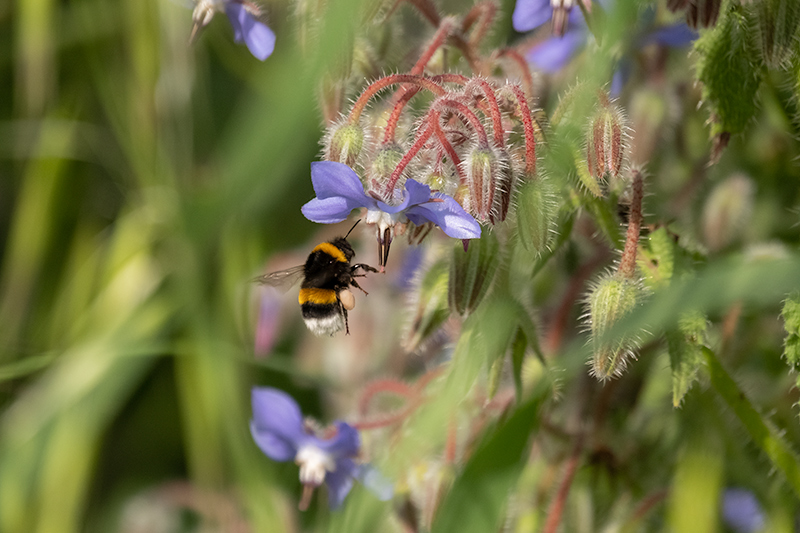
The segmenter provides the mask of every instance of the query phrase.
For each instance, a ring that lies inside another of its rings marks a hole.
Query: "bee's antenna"
[[[347,233],[344,238],[345,240],[355,228],[361,220],[362,219],[360,219],[355,222],[355,223]]]

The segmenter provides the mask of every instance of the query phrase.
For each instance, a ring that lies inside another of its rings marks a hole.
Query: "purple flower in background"
[[[366,224],[374,224],[378,227],[379,261],[381,267],[385,266],[396,225],[403,225],[409,221],[419,226],[429,222],[439,226],[449,237],[461,239],[480,238],[481,232],[479,224],[451,197],[439,192],[432,192],[428,186],[411,179],[406,180],[404,188],[398,195],[395,205],[390,205],[365,193],[361,182],[357,175],[349,166],[339,162],[323,161],[311,163],[312,185],[317,196],[302,207],[302,213],[308,219],[315,222],[329,224],[343,221],[354,208],[366,208],[368,212],[365,218]]]
[[[738,533],[755,533],[762,530],[765,524],[765,519],[764,514],[758,501],[752,492],[743,488],[729,488],[724,491],[722,499],[722,517],[725,524]]]
[[[254,387],[252,391],[252,401],[253,417],[250,425],[253,438],[262,451],[273,460],[281,462],[292,460],[300,466],[300,480],[304,487],[303,497],[300,503],[301,510],[307,508],[314,490],[324,482],[328,487],[330,508],[338,508],[353,486],[353,479],[359,479],[370,484],[372,488],[383,483],[376,491],[380,499],[391,499],[391,487],[387,488],[382,480],[376,480],[377,474],[375,470],[358,465],[352,460],[359,454],[360,442],[358,431],[343,421],[335,422],[334,433],[327,438],[322,438],[308,431],[297,403],[287,394],[277,389]]]
[[[216,12],[224,11],[228,17],[234,32],[234,38],[236,42],[244,42],[254,57],[263,61],[273,53],[276,38],[274,32],[260,20],[262,13],[258,5],[245,0],[197,0],[193,15],[194,26],[192,30],[191,39],[195,38],[199,30],[208,25]]]
[[[536,28],[551,20],[553,21],[553,33],[558,36],[564,35],[567,25],[576,23],[582,16],[579,9],[572,9],[576,5],[576,0],[517,0],[512,17],[512,23],[515,30],[519,32],[525,32]]]

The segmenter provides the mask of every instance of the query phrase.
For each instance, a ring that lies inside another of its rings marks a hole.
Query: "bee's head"
[[[345,237],[340,237],[329,242],[341,251],[349,263],[355,255],[354,251],[352,247]]]

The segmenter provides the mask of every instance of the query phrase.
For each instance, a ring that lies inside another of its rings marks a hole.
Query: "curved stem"
[[[526,162],[526,177],[533,177],[536,170],[536,148],[535,133],[529,105],[525,94],[520,87],[512,84],[511,89],[516,98],[520,117],[523,123],[526,151],[525,150]]]
[[[390,177],[386,187],[386,194],[389,195],[393,191],[400,176],[410,162],[422,148],[429,138],[433,135],[434,131],[433,126],[428,126],[418,137],[410,149],[406,152],[401,160],[395,168]]]
[[[511,48],[505,48],[498,51],[497,57],[506,57],[512,61],[517,66],[522,78],[522,81],[526,96],[532,98],[534,94],[534,88],[533,77],[527,62],[523,56],[515,49]]]
[[[494,90],[486,80],[481,78],[473,78],[467,85],[465,89],[468,93],[473,86],[477,86],[480,91],[489,104],[489,113],[492,119],[495,141],[497,148],[504,148],[504,129],[502,123],[502,118]]]
[[[488,137],[484,127],[477,115],[471,111],[467,105],[452,98],[441,98],[434,101],[430,108],[440,111],[443,107],[452,109],[464,117],[470,124],[478,137],[478,142],[480,147],[485,148],[489,147]]]
[[[352,124],[356,123],[360,118],[360,116],[370,99],[381,90],[392,85],[404,83],[415,85],[423,89],[426,89],[438,96],[443,96],[446,92],[442,87],[430,79],[420,75],[402,74],[393,74],[380,79],[369,85],[359,97],[353,106],[348,117],[348,122]]]

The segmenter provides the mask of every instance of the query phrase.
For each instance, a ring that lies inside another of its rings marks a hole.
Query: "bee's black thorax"
[[[337,250],[341,252],[341,256],[335,257],[319,246],[309,255],[304,267],[304,279],[301,287],[335,290],[340,290],[349,286],[352,280],[352,268],[350,261],[354,255],[352,248],[346,240],[340,238],[325,244],[331,244]],[[347,261],[341,261],[342,256]]]

